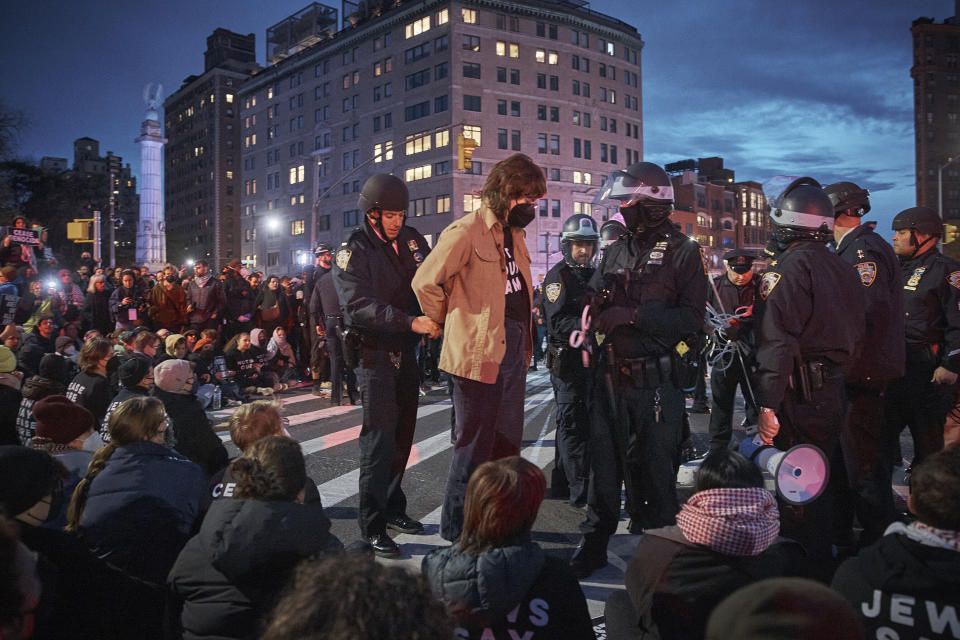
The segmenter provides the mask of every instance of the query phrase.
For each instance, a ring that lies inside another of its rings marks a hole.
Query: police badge
[[[555,303],[557,299],[558,299],[562,289],[562,284],[558,282],[554,283],[551,283],[545,286],[544,293],[547,299],[551,303]]]
[[[767,298],[781,279],[781,274],[771,271],[764,274],[761,280],[759,290],[760,295],[763,300],[766,300]]]
[[[336,264],[341,270],[345,271],[348,265],[350,259],[352,255],[352,251],[344,248],[339,250],[336,255]]]
[[[418,243],[413,239],[412,239],[408,241],[408,247],[411,252],[416,252],[418,248]]]
[[[960,271],[955,271],[950,273],[947,277],[947,282],[952,286],[960,290]]]
[[[870,287],[874,283],[877,273],[877,266],[875,262],[862,262],[854,265],[858,272],[861,280],[861,284],[866,287]]]

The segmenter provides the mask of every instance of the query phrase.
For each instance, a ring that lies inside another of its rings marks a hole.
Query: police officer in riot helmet
[[[589,378],[588,371],[583,365],[579,351],[570,347],[570,333],[581,329],[581,316],[587,293],[587,285],[594,271],[600,238],[596,223],[591,216],[576,213],[564,223],[560,244],[564,258],[548,271],[542,284],[544,310],[548,341],[547,362],[557,405],[555,463],[551,485],[553,498],[567,498],[575,506],[583,506],[587,499],[588,474],[587,459],[588,388]]]
[[[697,343],[703,327],[707,285],[706,272],[699,245],[678,231],[669,220],[673,203],[673,188],[668,174],[657,165],[643,161],[611,174],[597,199],[617,199],[627,233],[608,247],[602,262],[591,277],[593,330],[604,337],[594,352],[596,357],[592,384],[592,410],[589,429],[590,467],[587,517],[580,526],[584,536],[571,561],[571,570],[581,578],[606,565],[606,549],[609,536],[616,531],[621,509],[621,483],[626,486],[632,531],[672,525],[679,508],[675,490],[684,412],[684,389],[695,381]]]
[[[886,391],[884,408],[888,451],[893,451],[903,428],[909,425],[914,445],[914,455],[911,466],[944,447],[943,428],[947,412],[954,403],[960,362],[960,264],[939,252],[936,242],[943,232],[942,222],[936,212],[926,207],[914,207],[900,212],[893,220],[893,249],[900,260],[905,324],[906,364],[904,376],[892,382]]]
[[[422,333],[437,337],[441,328],[422,313],[410,286],[413,275],[430,250],[422,234],[405,224],[408,193],[403,181],[391,175],[378,174],[366,180],[358,200],[358,207],[365,215],[363,224],[351,233],[348,240],[336,253],[333,277],[345,324],[359,339],[343,346],[354,351],[347,361],[359,360],[357,375],[362,394],[363,422],[360,437],[359,524],[362,535],[370,542],[376,554],[388,557],[397,555],[400,549],[387,534],[387,528],[406,533],[420,533],[424,527],[406,514],[406,501],[401,482],[412,444],[417,411],[419,378],[414,351]]]
[[[865,316],[861,283],[852,267],[826,247],[834,227],[834,207],[819,183],[811,178],[779,181],[787,186],[770,200],[770,216],[774,225],[772,245],[776,257],[760,280],[759,295],[763,302],[757,337],[757,397],[760,407],[758,430],[763,442],[784,450],[799,444],[813,444],[823,450],[832,466],[842,463],[839,453],[839,435],[845,417],[844,372],[851,367],[864,335]],[[833,484],[819,498],[801,508],[781,503],[781,531],[807,547],[810,576],[826,580],[834,569],[832,553],[833,515]],[[779,192],[765,185],[766,194]]]
[[[900,266],[891,245],[875,232],[876,222],[862,220],[870,210],[869,191],[845,180],[823,188],[834,208],[834,248],[837,254],[854,269],[861,283],[865,308],[865,344],[846,376],[846,395],[850,408],[839,439],[845,464],[833,471],[838,477],[835,542],[846,548],[854,544],[853,515],[863,528],[858,545],[864,546],[879,538],[895,517],[888,455],[883,451],[884,435],[883,395],[888,384],[904,374],[904,320]]]
[[[617,214],[601,224],[600,231],[600,245],[601,251],[605,251],[610,245],[622,236],[626,234],[627,230],[623,223],[619,214]]]

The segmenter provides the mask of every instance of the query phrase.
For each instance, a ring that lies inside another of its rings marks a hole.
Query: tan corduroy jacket
[[[417,270],[411,285],[425,315],[444,326],[444,339],[439,365],[441,369],[457,376],[489,384],[497,380],[499,366],[505,354],[505,293],[507,281],[506,262],[503,250],[503,227],[493,212],[484,207],[457,220],[443,230],[435,247]],[[514,258],[532,301],[530,257],[525,241],[525,230],[513,229]],[[532,353],[532,341],[528,325],[528,340],[525,350],[528,364]]]

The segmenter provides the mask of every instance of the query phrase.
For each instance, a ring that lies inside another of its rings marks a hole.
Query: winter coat
[[[197,515],[199,502],[206,487],[206,477],[200,467],[171,449],[149,441],[141,441],[119,447],[107,461],[104,469],[93,479],[80,523],[80,534],[94,553],[130,575],[163,585],[171,567],[190,535]]]
[[[213,314],[219,313],[224,303],[221,286],[218,280],[211,276],[202,287],[196,280],[191,280],[186,290],[186,301],[188,306],[193,304],[193,311],[188,314],[189,324],[200,325],[208,322]]]
[[[0,445],[16,445],[20,444],[17,428],[17,420],[19,408],[22,399],[20,389],[21,379],[10,373],[0,373]]]
[[[164,285],[159,285],[152,288],[147,296],[150,317],[155,327],[168,329],[175,332],[179,330],[186,322],[187,318],[186,311],[186,293],[180,284],[175,284],[169,291]]]
[[[99,426],[99,429],[104,442],[109,442],[110,438],[108,425],[110,416],[117,407],[125,401],[131,398],[149,395],[148,391],[142,387],[132,388],[122,387],[115,397],[111,401]]]
[[[81,314],[84,328],[88,330],[95,329],[100,332],[102,336],[106,336],[114,330],[114,322],[111,316],[110,309],[110,300],[111,292],[106,289],[102,291],[87,292]]]
[[[960,551],[928,546],[910,539],[905,534],[886,534],[872,545],[861,550],[858,556],[846,560],[835,573],[831,587],[847,599],[860,616],[869,638],[956,638],[960,637],[960,626],[957,622],[960,608]]]
[[[56,352],[56,335],[46,338],[34,331],[30,331],[24,337],[23,344],[20,350],[18,361],[25,373],[29,376],[33,376],[38,374],[39,364],[44,354]]]
[[[175,450],[200,465],[209,477],[225,466],[228,461],[228,455],[220,439],[213,430],[210,422],[199,401],[194,395],[172,393],[155,387],[152,394],[163,402],[166,412],[172,424],[176,440]]]
[[[112,320],[118,328],[129,329],[142,325],[146,318],[146,304],[141,288],[135,285],[129,289],[120,285],[111,294],[109,302]],[[121,302],[128,297],[133,301],[131,305],[125,305]],[[131,312],[133,312],[133,317],[131,320]]]
[[[245,315],[252,319],[255,308],[256,294],[245,279],[238,277],[229,277],[222,283],[224,302],[224,316],[229,321],[237,321],[238,317]]]
[[[102,375],[84,372],[79,372],[67,386],[66,396],[72,401],[88,409],[94,416],[96,424],[101,424],[114,394],[107,378]]]
[[[763,552],[753,556],[737,556],[727,555],[687,540],[677,525],[648,531],[640,539],[625,573],[625,587],[639,619],[634,622],[644,638],[703,638],[707,620],[713,608],[729,594],[746,585],[765,578],[796,575],[803,556],[802,547],[796,542],[780,537]]]
[[[494,638],[498,639],[521,638],[535,640],[594,639],[594,635],[585,599],[578,583],[563,561],[546,555],[537,544],[530,541],[477,554],[459,552],[457,545],[434,550],[426,555],[421,566],[435,596],[443,602],[459,627],[454,636],[465,639]]]
[[[216,501],[206,516],[198,534],[189,540],[170,572],[168,580],[169,587],[183,603],[181,621],[185,640],[240,638],[258,637],[260,619],[269,612],[295,567],[301,560],[329,552],[340,552],[340,542],[329,531],[330,523],[321,508],[277,500],[236,499]]]
[[[22,397],[17,417],[17,428],[20,444],[26,446],[35,433],[35,420],[33,414],[33,407],[36,402],[48,396],[55,395],[61,395],[65,393],[65,385],[55,380],[41,377],[37,375],[31,377],[24,382],[21,391]]]

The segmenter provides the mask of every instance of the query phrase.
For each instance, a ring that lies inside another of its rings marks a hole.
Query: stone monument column
[[[143,94],[148,107],[145,118],[141,126],[141,135],[134,140],[141,146],[140,205],[136,240],[136,262],[138,266],[147,266],[151,272],[160,271],[166,262],[165,229],[161,173],[162,167],[162,150],[166,142],[157,109],[160,103],[161,85],[148,85]]]

